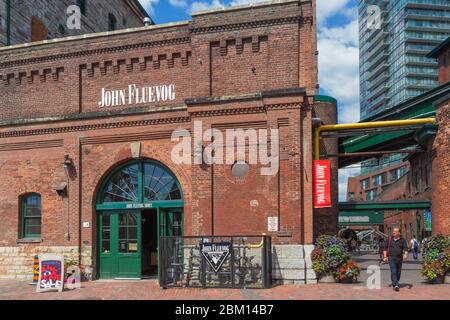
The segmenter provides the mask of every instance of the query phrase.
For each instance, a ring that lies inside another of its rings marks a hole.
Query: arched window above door
[[[100,195],[98,199],[97,205],[116,203],[141,204],[162,201],[174,201],[183,199],[182,192],[178,181],[171,171],[161,164],[155,161],[134,161],[121,166],[109,175],[100,191]]]

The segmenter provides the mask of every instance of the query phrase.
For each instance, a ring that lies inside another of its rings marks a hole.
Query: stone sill
[[[42,239],[19,239],[18,241],[17,239],[17,244],[30,244],[41,243],[43,242]]]

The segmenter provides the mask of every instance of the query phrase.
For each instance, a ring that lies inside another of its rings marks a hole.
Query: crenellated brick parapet
[[[233,95],[266,90],[296,87],[304,87],[310,91],[317,91],[315,22],[313,1],[301,1],[287,0],[270,2],[254,6],[241,6],[224,10],[217,10],[195,13],[191,21],[50,40],[0,49],[0,94],[3,111],[0,120],[27,119],[42,117],[59,116],[98,111],[98,103],[101,98],[101,90],[127,90],[129,85],[141,87],[173,84],[177,96],[168,103],[164,101],[144,104],[153,107],[182,104],[184,100],[196,97]],[[134,107],[127,105],[114,106],[114,110]],[[51,86],[58,86],[58,91],[51,90]]]

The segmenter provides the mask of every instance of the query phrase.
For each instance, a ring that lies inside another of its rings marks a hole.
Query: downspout
[[[6,46],[10,46],[11,44],[11,0],[6,0]]]
[[[320,137],[322,132],[329,132],[351,130],[359,129],[363,129],[397,127],[405,127],[417,125],[436,124],[436,118],[423,118],[421,119],[404,120],[384,121],[373,122],[359,123],[347,124],[325,125],[317,127],[314,132],[314,160],[320,160]]]

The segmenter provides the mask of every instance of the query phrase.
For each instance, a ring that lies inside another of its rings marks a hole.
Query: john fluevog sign
[[[216,274],[218,273],[221,268],[223,264],[230,255],[232,248],[231,242],[226,242],[212,243],[202,242],[200,246],[201,253]]]

